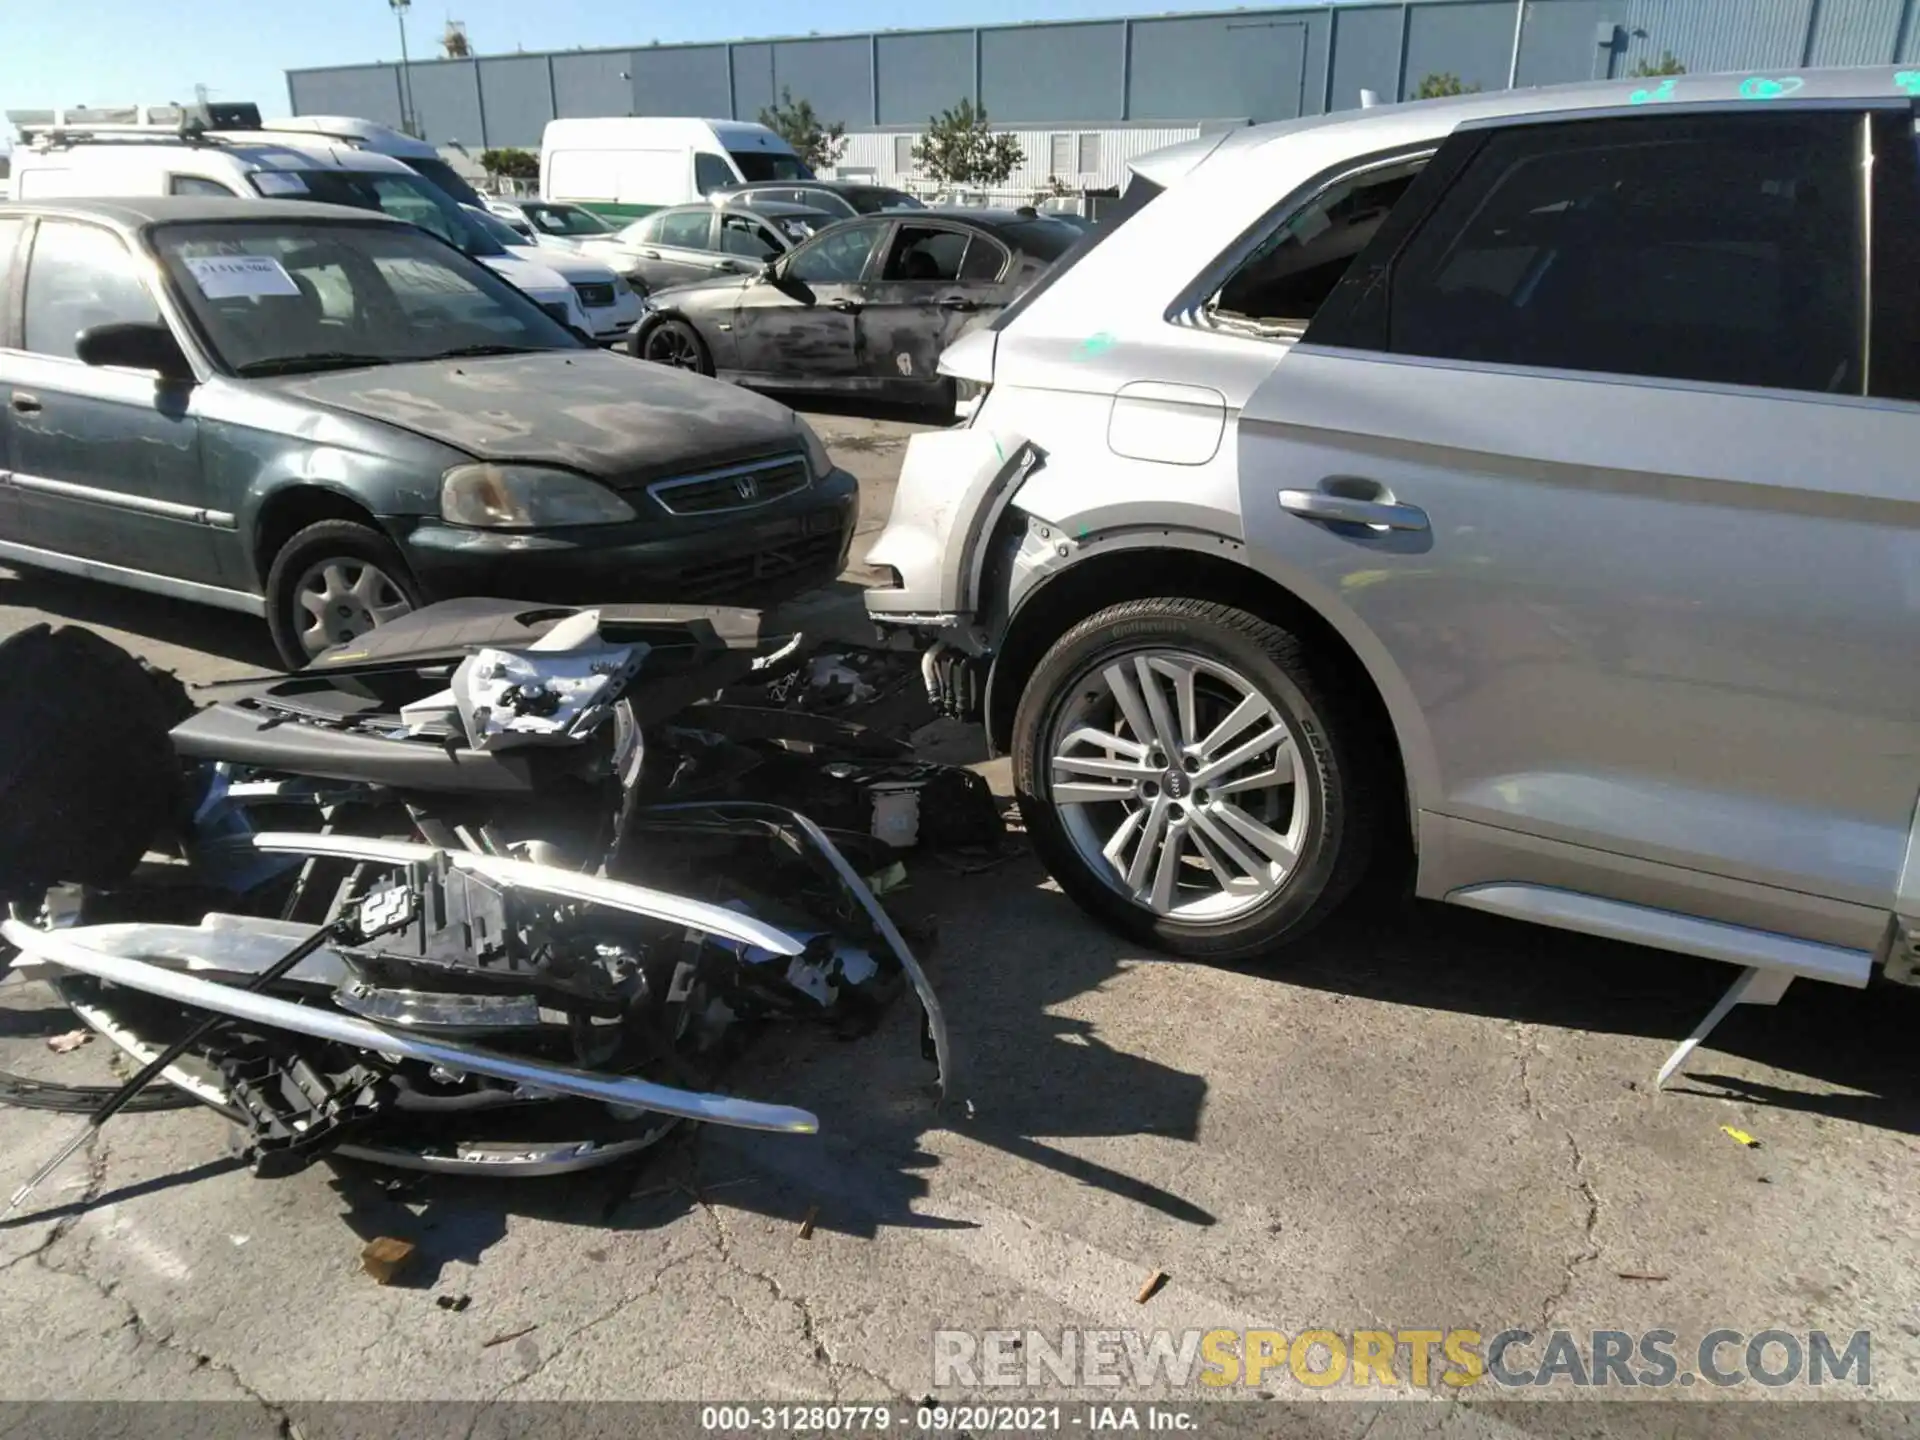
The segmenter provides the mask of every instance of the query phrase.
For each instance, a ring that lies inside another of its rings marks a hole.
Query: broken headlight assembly
[[[441,514],[449,523],[482,528],[521,529],[617,523],[636,519],[636,512],[619,495],[601,483],[566,470],[536,466],[477,463],[455,466],[444,473],[441,490]]]

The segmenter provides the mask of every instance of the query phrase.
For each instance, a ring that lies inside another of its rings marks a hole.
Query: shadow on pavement
[[[1211,1226],[1217,1217],[1171,1189],[1075,1155],[1073,1142],[1145,1134],[1198,1144],[1208,1079],[1127,1051],[1089,1024],[1053,1011],[1147,959],[1080,917],[1025,854],[979,880],[921,866],[912,891],[952,935],[968,935],[989,892],[994,914],[983,935],[1022,939],[932,947],[926,957],[946,1007],[960,1065],[947,1107],[939,1111],[917,1042],[918,1008],[903,997],[876,1033],[843,1043],[802,1027],[768,1027],[755,1037],[724,1089],[809,1106],[821,1116],[821,1136],[801,1139],[690,1125],[626,1166],[558,1181],[466,1181],[426,1176],[399,1177],[335,1162],[350,1224],[364,1239],[386,1232],[416,1241],[424,1262],[412,1284],[428,1284],[449,1259],[471,1263],[506,1232],[507,1214],[612,1231],[655,1229],[709,1207],[866,1238],[883,1229],[953,1229],[977,1222],[940,1213],[928,1177],[955,1143],[983,1146],[1192,1226]],[[1671,1041],[1685,1034],[1733,977],[1730,967],[1428,904],[1373,900],[1309,938],[1288,958],[1237,969],[1274,985],[1307,987],[1413,1007]],[[1726,1096],[1920,1134],[1920,1094],[1909,1059],[1920,996],[1893,986],[1861,993],[1801,980],[1780,1007],[1741,1007],[1714,1035],[1672,1093]],[[1712,1073],[1731,1054],[1855,1093],[1818,1093]],[[1650,1085],[1661,1047],[1652,1045],[1638,1084]]]
[[[873,1034],[842,1042],[807,1027],[770,1025],[755,1035],[722,1089],[811,1107],[822,1120],[819,1137],[789,1137],[689,1125],[629,1165],[553,1181],[490,1181],[385,1172],[332,1160],[348,1223],[363,1239],[388,1233],[419,1245],[419,1270],[409,1283],[425,1285],[450,1259],[470,1262],[505,1234],[507,1214],[614,1231],[658,1228],[712,1205],[798,1226],[815,1210],[818,1229],[869,1238],[881,1229],[970,1228],[973,1220],[915,1210],[931,1193],[927,1175],[944,1162],[929,1137],[946,1131],[965,1144],[984,1146],[1190,1225],[1211,1226],[1217,1217],[1171,1189],[1072,1153],[1072,1142],[1145,1133],[1196,1144],[1208,1086],[1205,1078],[1117,1048],[1093,1027],[1053,1009],[1112,980],[1134,951],[1087,925],[1060,925],[1060,896],[1040,887],[1044,874],[1030,856],[1020,855],[993,872],[996,933],[1034,934],[1035,946],[940,945],[921,948],[948,1015],[958,1063],[946,1106],[936,1106],[932,1069],[919,1052],[919,1007],[903,995]],[[933,910],[944,933],[960,937],[969,931],[968,904],[980,904],[981,880],[927,865],[915,875],[915,907]]]
[[[91,627],[107,627],[161,643],[219,656],[244,665],[276,670],[281,667],[263,619],[116,586],[52,573],[0,569],[0,606],[39,610],[65,621]]]
[[[1394,1003],[1588,1031],[1643,1036],[1677,1045],[1739,973],[1730,965],[1494,917],[1435,903],[1402,901],[1347,914],[1304,942],[1297,953],[1260,969],[1281,982]],[[1920,1024],[1920,990],[1878,982],[1863,992],[1800,978],[1777,1006],[1740,1005],[1719,1025],[1667,1090],[1804,1110],[1905,1133],[1920,1134],[1920,1078],[1911,1061],[1911,1038]],[[1712,1074],[1714,1055],[1734,1055],[1859,1093],[1847,1095],[1800,1091]],[[1646,1075],[1627,1077],[1650,1088],[1660,1054],[1650,1049]],[[1717,1090],[1688,1090],[1683,1079],[1710,1082]]]

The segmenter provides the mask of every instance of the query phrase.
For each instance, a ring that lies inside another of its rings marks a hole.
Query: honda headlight
[[[458,465],[443,474],[440,513],[450,523],[483,528],[518,529],[615,523],[636,519],[635,511],[618,495],[598,482],[567,471],[534,466],[481,464]]]
[[[803,420],[795,420],[804,447],[810,473],[815,480],[823,479],[833,470],[833,463],[824,443],[808,423]]]

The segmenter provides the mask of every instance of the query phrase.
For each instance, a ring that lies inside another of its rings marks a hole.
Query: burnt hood
[[[284,377],[265,382],[287,396],[402,428],[489,461],[555,465],[586,473],[621,488],[802,448],[795,415],[788,408],[730,384],[604,351],[585,349],[510,356],[431,361]]]

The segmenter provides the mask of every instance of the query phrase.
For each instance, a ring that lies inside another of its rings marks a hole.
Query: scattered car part
[[[160,1053],[104,1101],[88,1117],[83,1128],[12,1195],[0,1219],[12,1214],[33,1190],[85,1144],[90,1135],[120,1111],[191,1047],[205,1040],[224,1023],[224,1017],[217,1013],[208,1015]],[[363,939],[372,937],[361,928],[363,922],[342,920],[314,932],[267,968],[246,987],[245,993],[261,993],[330,941],[358,931]],[[383,911],[375,924],[388,929],[409,917],[406,913],[394,914]]]
[[[199,1009],[380,1054],[394,1055],[459,1072],[485,1075],[539,1091],[569,1094],[628,1108],[655,1111],[691,1119],[783,1133],[817,1133],[817,1117],[796,1108],[685,1091],[631,1077],[608,1076],[559,1065],[531,1062],[471,1046],[424,1039],[345,1015],[209,982],[90,947],[86,926],[55,934],[9,920],[0,923],[0,933],[18,948],[60,966]]]
[[[426,608],[317,657],[302,673],[214,685],[215,704],[179,724],[172,738],[186,772],[177,824],[188,873],[262,915],[196,910],[197,926],[145,920],[137,882],[59,905],[73,926],[30,933],[19,969],[47,973],[78,1016],[157,1076],[243,1125],[256,1174],[285,1174],[326,1152],[462,1173],[562,1173],[638,1152],[685,1117],[800,1132],[818,1124],[807,1112],[718,1097],[700,1078],[734,1020],[802,1018],[861,1034],[907,982],[923,1007],[922,1044],[945,1096],[952,1082],[948,1026],[925,972],[862,876],[898,868],[874,833],[881,811],[911,815],[940,770],[913,771],[896,743],[833,716],[713,702],[734,688],[847,668],[839,657],[811,665],[797,636],[765,635],[755,614],[681,607],[569,608],[474,600]],[[802,798],[815,771],[840,788],[826,825],[759,797]],[[394,821],[422,838],[395,838]]]

